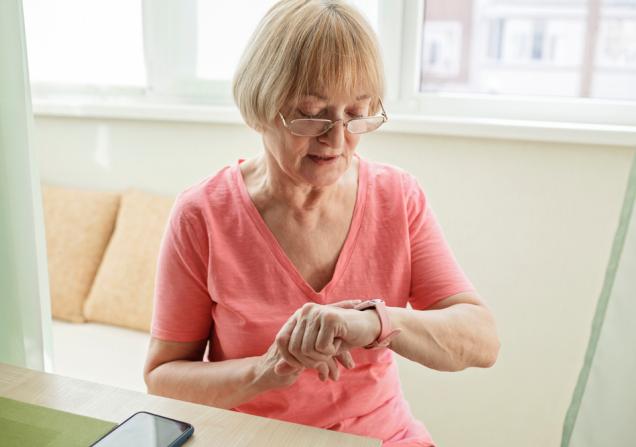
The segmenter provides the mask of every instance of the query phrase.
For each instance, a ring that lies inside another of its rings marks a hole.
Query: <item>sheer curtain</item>
[[[634,211],[636,204],[636,156],[632,164],[622,210],[615,237],[603,287],[592,324],[591,333],[585,358],[565,421],[561,447],[591,447],[603,445],[622,446],[634,446],[636,441],[636,386],[634,380],[636,376],[636,325],[633,320],[636,315],[636,218]]]
[[[22,0],[1,0],[0,5],[0,362],[36,369],[51,371],[52,363],[52,345],[51,322],[46,252],[38,171],[32,141],[33,122],[28,78]]]

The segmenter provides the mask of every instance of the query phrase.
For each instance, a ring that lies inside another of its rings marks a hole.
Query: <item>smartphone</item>
[[[151,413],[143,411],[134,414],[93,443],[90,447],[175,447],[183,445],[194,432],[194,428],[191,424]]]

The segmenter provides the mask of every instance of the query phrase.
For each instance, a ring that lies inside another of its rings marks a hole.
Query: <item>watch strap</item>
[[[370,300],[364,301],[355,306],[354,309],[359,310],[363,310],[374,309],[378,316],[380,321],[380,333],[377,339],[370,344],[364,347],[366,349],[383,348],[389,346],[394,337],[400,333],[401,329],[393,329],[390,322],[384,301],[380,299],[372,299]]]

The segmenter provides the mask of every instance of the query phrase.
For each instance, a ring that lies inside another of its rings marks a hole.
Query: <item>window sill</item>
[[[471,138],[488,138],[514,140],[618,146],[636,148],[636,126],[575,123],[565,122],[512,120],[481,118],[390,114],[390,119],[380,130],[381,132]],[[233,106],[222,106],[136,102],[128,101],[101,101],[97,102],[73,100],[69,101],[35,99],[33,105],[33,111],[36,116],[47,117],[163,121],[242,125],[243,121],[237,108]]]

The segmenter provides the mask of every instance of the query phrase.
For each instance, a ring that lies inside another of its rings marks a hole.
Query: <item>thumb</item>
[[[280,359],[275,366],[274,369],[275,374],[279,375],[280,376],[285,376],[290,375],[299,371],[300,369],[287,363],[284,359]]]
[[[347,300],[341,301],[334,303],[330,303],[329,305],[343,308],[350,309],[354,308],[357,304],[359,304],[363,301],[359,299],[350,299],[352,300]]]

